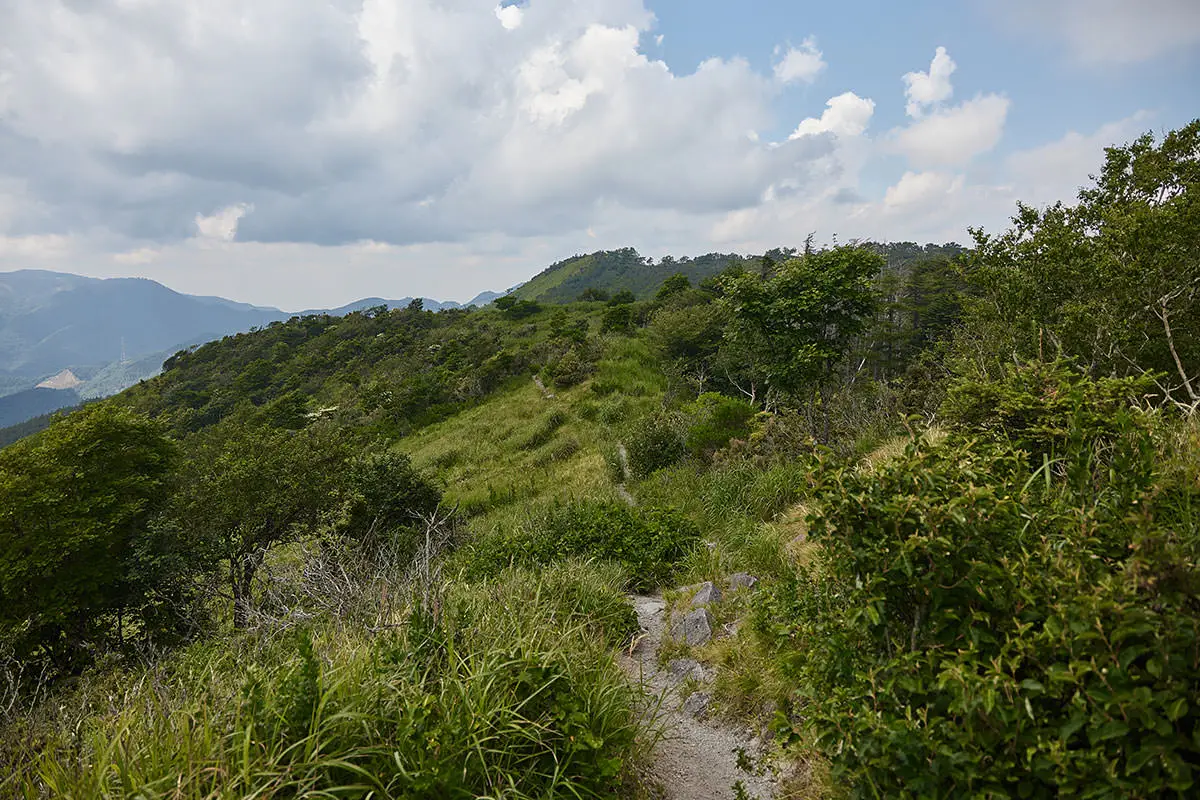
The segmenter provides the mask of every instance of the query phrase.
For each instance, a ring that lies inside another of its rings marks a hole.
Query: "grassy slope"
[[[588,497],[617,499],[603,453],[616,444],[623,421],[660,403],[666,383],[643,340],[619,338],[608,340],[605,354],[593,379],[566,390],[546,387],[553,397],[546,397],[532,380],[401,441],[400,447],[412,456],[416,466],[439,475],[446,485],[446,500],[476,515],[476,529],[490,528],[513,519],[531,505]],[[595,383],[624,386],[622,394],[599,398],[590,388]]]

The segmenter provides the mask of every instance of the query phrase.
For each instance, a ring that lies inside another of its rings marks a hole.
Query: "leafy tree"
[[[1200,404],[1200,186],[1200,119],[1156,141],[1149,133],[1128,145],[1107,149],[1105,165],[1093,186],[1080,191],[1077,205],[1056,204],[1042,211],[1020,204],[1011,229],[996,236],[973,230],[977,246],[970,275],[984,297],[971,311],[972,330],[977,332],[975,353],[989,356],[993,365],[1008,359],[1014,349],[1026,357],[1074,356],[1094,374],[1135,374],[1150,369],[1171,375],[1161,388],[1173,400],[1193,407]]]
[[[655,296],[655,302],[660,303],[674,296],[691,289],[691,283],[687,276],[680,272],[676,272],[665,280],[658,290]]]
[[[594,287],[588,287],[579,294],[578,300],[584,302],[605,302],[609,300],[609,294],[604,290]]]
[[[157,424],[129,410],[107,403],[92,405],[54,422],[45,432],[0,451],[0,635],[12,637],[18,653],[29,656],[42,652],[64,670],[76,669],[96,647],[122,639],[126,612],[137,607],[147,587],[137,582],[132,568],[135,549],[151,518],[166,499],[174,449]]]
[[[636,297],[632,291],[628,289],[621,289],[612,295],[608,302],[609,307],[613,307],[623,305],[628,305],[636,302]]]
[[[784,262],[773,279],[764,280],[750,272],[732,276],[723,284],[732,321],[726,339],[751,354],[768,387],[794,396],[811,390],[830,373],[834,365],[844,357],[855,337],[863,330],[875,305],[870,279],[883,267],[883,259],[869,248],[844,246],[817,252]]]
[[[225,570],[235,628],[245,627],[252,607],[254,580],[270,549],[308,535],[340,503],[349,445],[344,434],[319,422],[299,432],[257,425],[232,417],[192,437],[170,513],[171,524],[184,539],[193,543],[206,571]]]

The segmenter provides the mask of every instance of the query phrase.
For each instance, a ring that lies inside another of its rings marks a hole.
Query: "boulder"
[[[703,666],[694,659],[686,658],[684,659],[672,659],[667,665],[667,669],[676,680],[681,681],[690,677],[702,682],[706,678]]]
[[[706,692],[699,691],[691,694],[684,700],[681,707],[684,712],[690,715],[701,719],[707,716],[712,700],[711,695]]]
[[[690,604],[692,608],[697,608],[706,606],[712,603],[719,602],[722,598],[722,593],[713,582],[708,581],[694,586],[686,587],[692,594]]]
[[[741,589],[751,589],[755,587],[759,580],[754,576],[744,572],[738,572],[729,576],[728,580],[728,584],[731,591],[735,591]]]
[[[671,630],[672,638],[681,641],[690,646],[702,645],[711,640],[713,632],[713,620],[709,611],[705,608],[698,608],[688,613],[673,623]]]

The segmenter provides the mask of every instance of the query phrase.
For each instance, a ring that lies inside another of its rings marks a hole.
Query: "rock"
[[[741,589],[753,589],[759,580],[754,576],[744,572],[738,572],[729,576],[728,580],[728,584],[731,591]]]
[[[691,608],[697,608],[718,602],[722,599],[722,593],[710,580],[693,587],[687,587],[694,590],[691,600]]]
[[[672,659],[667,665],[667,669],[675,679],[681,681],[690,677],[702,682],[706,677],[704,669],[700,663],[694,659],[686,658],[688,659]]]
[[[711,640],[713,629],[713,620],[709,611],[705,608],[698,608],[688,613],[673,624],[671,630],[672,638],[685,643],[690,646],[702,645]]]
[[[684,712],[692,716],[699,718],[703,718],[707,716],[712,700],[711,695],[706,692],[698,692],[691,693],[684,701],[681,707]]]

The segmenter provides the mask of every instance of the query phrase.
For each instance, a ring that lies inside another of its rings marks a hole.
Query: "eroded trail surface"
[[[665,631],[665,603],[660,597],[638,595],[631,598],[644,634],[631,651],[621,655],[621,665],[632,680],[640,682],[647,695],[648,707],[657,714],[656,721],[666,733],[657,748],[653,771],[655,779],[664,787],[666,800],[734,800],[737,796],[733,785],[740,781],[748,796],[766,800],[773,797],[773,786],[768,780],[748,774],[738,767],[736,751],[755,752],[757,744],[748,732],[740,731],[698,718],[682,708],[676,689],[686,676],[657,665],[657,653]]]

